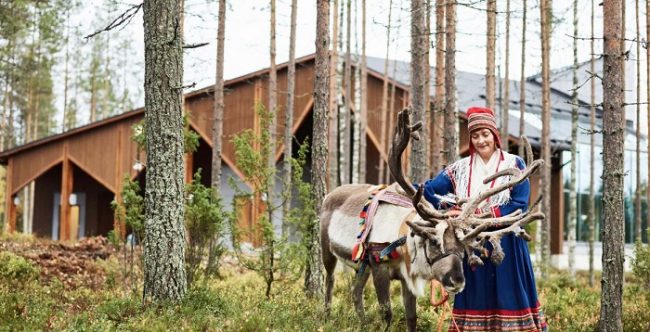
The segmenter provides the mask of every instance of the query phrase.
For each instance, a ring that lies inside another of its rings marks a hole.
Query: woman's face
[[[489,129],[485,128],[481,128],[473,131],[470,134],[470,139],[476,150],[479,154],[484,160],[488,160],[492,155],[496,149],[494,135]]]

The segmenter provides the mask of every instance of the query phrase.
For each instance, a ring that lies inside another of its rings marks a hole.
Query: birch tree
[[[148,165],[147,169],[145,199],[144,279],[144,299],[150,298],[156,301],[169,300],[180,301],[186,295],[186,276],[184,263],[185,249],[183,180],[184,174],[183,151],[183,125],[181,104],[183,56],[182,51],[183,39],[180,33],[180,7],[177,1],[169,0],[153,0],[144,2],[143,9],[145,56],[145,126],[147,161]]]
[[[329,64],[328,60],[329,40],[329,0],[317,0],[316,45],[316,60],[314,89],[313,152],[313,164],[312,182],[314,186],[314,197],[316,214],[320,215],[322,204],[326,191],[326,165],[328,153],[327,148],[327,140],[324,134],[328,132],[328,119],[327,115],[329,107]],[[311,267],[305,274],[305,288],[309,296],[321,296],[323,292],[322,262],[320,246],[320,238],[318,230],[314,229],[311,237],[312,247],[309,256],[311,260]]]
[[[427,45],[425,36],[426,32],[425,15],[426,13],[425,0],[411,0],[411,82],[410,93],[412,118],[414,123],[420,121],[424,124],[426,123],[425,114],[425,89],[427,89],[425,76],[426,66],[425,58]],[[411,178],[417,182],[425,180],[427,176],[426,139],[411,141],[410,168]],[[426,133],[426,125],[422,128],[425,130],[423,137],[429,137]]]
[[[635,241],[641,241],[641,237],[642,231],[641,227],[642,222],[641,207],[641,153],[640,149],[641,135],[641,111],[640,107],[641,103],[640,96],[640,74],[641,76],[640,67],[640,42],[636,42],[636,58],[635,62],[636,66],[636,150],[636,180],[635,203],[635,218],[634,237]],[[636,41],[640,41],[639,12],[639,0],[635,0],[635,13]]]
[[[268,129],[269,133],[270,147],[268,150],[267,163],[270,170],[275,170],[275,160],[277,136],[277,80],[276,57],[276,0],[270,0],[270,60],[269,83],[269,95],[268,108],[271,117]],[[266,202],[269,223],[273,226],[273,211],[275,210],[273,193],[275,186],[275,173],[272,171],[268,179],[269,183],[266,187],[270,190],[266,196]]]
[[[212,139],[213,143],[212,150],[211,179],[211,186],[216,193],[220,194],[221,190],[221,163],[222,145],[223,127],[224,105],[224,80],[223,76],[224,70],[225,27],[226,15],[226,0],[219,0],[217,37],[215,85],[214,90],[213,115],[214,121],[212,131]]]
[[[621,52],[622,34],[622,11],[619,1],[605,0],[603,4],[604,24],[603,107],[603,170],[602,178],[604,183],[603,200],[604,213],[603,218],[602,235],[603,251],[602,260],[603,272],[601,282],[602,287],[599,331],[622,331],[622,310],[624,247],[624,229],[623,178],[625,173],[624,168],[624,92],[623,87],[624,75],[621,71],[624,56]]]
[[[569,196],[569,215],[567,240],[569,249],[568,258],[569,273],[575,279],[575,252],[576,230],[577,206],[576,185],[577,173],[576,175],[577,151],[577,147],[578,105],[578,79],[577,75],[578,67],[578,51],[577,38],[573,38],[573,55],[572,78],[572,104],[571,147],[570,175]],[[578,0],[573,0],[573,35],[578,37]]]
[[[351,135],[349,126],[351,122],[351,106],[352,102],[351,97],[352,93],[351,84],[351,34],[351,0],[347,0],[345,5],[346,25],[346,44],[345,65],[343,78],[344,94],[344,106],[340,109],[339,118],[339,152],[340,184],[346,184],[350,183],[350,167],[349,163],[351,146]]]

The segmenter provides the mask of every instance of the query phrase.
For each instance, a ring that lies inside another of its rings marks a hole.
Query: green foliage
[[[319,227],[319,221],[315,207],[315,203],[313,193],[313,186],[308,182],[303,179],[309,145],[308,139],[301,144],[297,153],[299,158],[292,158],[292,181],[293,185],[297,190],[297,200],[298,206],[292,208],[287,219],[288,223],[296,229],[300,239],[297,251],[298,256],[303,263],[303,268],[308,275],[314,265],[319,263],[312,261],[313,256],[309,254],[313,249],[314,237],[318,235]]]
[[[262,104],[258,103],[255,108],[258,115],[260,132],[258,133],[250,129],[244,131],[234,136],[232,140],[235,147],[235,164],[244,174],[244,181],[251,185],[252,192],[243,191],[231,178],[229,182],[239,197],[261,198],[263,207],[254,206],[263,211],[253,223],[253,228],[246,230],[239,229],[237,221],[237,212],[241,207],[237,206],[237,200],[234,201],[235,205],[229,218],[234,248],[240,263],[246,268],[257,272],[264,280],[267,286],[265,294],[270,297],[272,284],[276,281],[296,274],[288,273],[296,269],[296,260],[292,258],[295,248],[287,242],[287,239],[277,235],[272,218],[273,212],[281,206],[272,206],[268,202],[274,202],[275,165],[269,165],[269,156],[275,152],[275,146],[271,144],[269,126],[274,115],[272,111],[267,111]],[[240,236],[248,230],[250,236],[260,240],[259,247],[251,249],[251,254],[247,256],[242,254]]]
[[[183,118],[184,133],[183,131],[184,139],[184,153],[192,153],[196,151],[199,145],[200,141],[199,142],[200,137],[195,131],[190,128],[188,115],[184,113]],[[145,128],[146,124],[143,120],[132,126],[132,140],[137,144],[139,149],[144,150],[146,149],[146,132]]]
[[[195,174],[192,182],[185,187],[186,204],[185,205],[185,222],[188,239],[188,244],[186,252],[186,270],[188,283],[192,284],[195,280],[196,275],[200,268],[203,270],[206,277],[218,273],[218,264],[221,257],[225,251],[225,247],[222,241],[224,226],[224,214],[221,200],[212,188],[204,186],[201,182],[201,168]],[[202,262],[207,253],[208,259],[206,265],[202,268]]]
[[[121,223],[123,223],[135,234],[137,242],[141,242],[144,237],[144,200],[141,193],[141,190],[137,181],[132,181],[129,176],[125,176],[123,180],[121,196],[121,201],[112,200],[111,205],[114,212],[115,219]]]
[[[639,287],[646,296],[647,299],[650,303],[650,245],[637,241],[635,244],[635,254],[632,260],[632,266],[633,272],[639,283],[643,287]],[[650,239],[650,227],[647,232]]]
[[[39,272],[38,268],[24,258],[9,252],[3,251],[5,252],[0,252],[0,278],[2,282],[14,285],[18,285],[37,280],[39,276]]]

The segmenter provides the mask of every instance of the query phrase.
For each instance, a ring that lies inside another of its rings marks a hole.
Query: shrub
[[[24,284],[38,279],[40,270],[24,258],[9,252],[0,252],[0,278],[2,278],[4,282],[16,285]]]
[[[221,200],[212,188],[206,187],[201,183],[201,168],[196,173],[192,182],[185,187],[186,202],[185,207],[185,222],[188,239],[188,244],[186,252],[186,269],[188,284],[194,282],[197,272],[202,268],[205,276],[207,277],[218,273],[218,264],[221,257],[225,251],[225,247],[222,241],[222,237],[224,228],[224,215]],[[202,262],[207,253],[207,263],[202,267]]]

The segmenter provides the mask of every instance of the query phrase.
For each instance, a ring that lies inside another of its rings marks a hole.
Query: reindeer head
[[[462,291],[465,281],[463,273],[462,259],[467,254],[470,266],[483,265],[483,259],[490,257],[494,264],[500,264],[505,256],[499,242],[504,235],[512,233],[529,241],[531,237],[522,229],[525,225],[536,220],[544,219],[544,214],[535,210],[540,200],[539,198],[528,212],[516,211],[508,215],[495,218],[488,213],[480,215],[474,214],[479,204],[487,198],[524,181],[543,164],[543,160],[532,160],[532,151],[528,142],[524,137],[528,166],[524,171],[514,168],[503,170],[485,179],[486,183],[502,176],[510,176],[509,180],[475,196],[457,201],[457,205],[462,207],[460,213],[451,213],[447,211],[438,211],[423,198],[423,185],[416,191],[404,174],[401,161],[402,154],[408,144],[410,138],[419,139],[418,131],[423,125],[419,122],[411,127],[408,110],[402,110],[398,116],[398,121],[389,154],[389,166],[391,173],[407,196],[411,197],[418,216],[412,221],[406,221],[411,231],[407,240],[408,250],[413,255],[411,272],[425,279],[435,279],[441,282],[448,292],[455,293]],[[494,247],[491,254],[485,247],[487,241]]]

